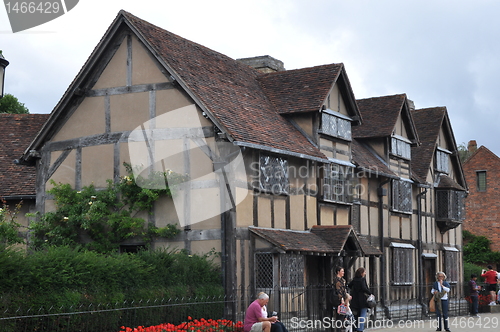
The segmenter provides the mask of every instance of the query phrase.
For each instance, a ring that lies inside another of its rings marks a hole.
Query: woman
[[[450,291],[450,285],[446,280],[445,282],[446,276],[444,272],[438,272],[436,275],[436,282],[434,282],[431,292],[434,296],[436,303],[436,311],[438,322],[438,327],[436,331],[442,331],[442,324],[441,317],[444,321],[444,325],[445,331],[450,331],[448,324],[448,310],[449,306],[448,301],[448,294]]]
[[[355,313],[356,321],[358,324],[357,331],[363,331],[364,329],[368,307],[367,302],[367,296],[371,296],[371,292],[368,286],[366,280],[366,272],[365,268],[361,267],[356,270],[355,275],[353,279],[348,285],[349,289],[351,290],[352,298],[350,305],[352,309],[355,309]]]
[[[497,282],[498,276],[497,271],[493,270],[492,264],[487,266],[488,270],[489,271],[487,271],[483,269],[482,272],[481,277],[485,278],[485,281],[487,285],[487,289],[490,293],[491,300],[489,304],[490,305],[496,305],[496,300]]]
[[[347,292],[347,287],[346,282],[344,278],[344,269],[338,265],[335,269],[335,274],[333,282],[333,293],[332,300],[334,308],[334,312],[337,316],[337,308],[340,304],[349,305],[350,296]],[[345,319],[342,314],[338,319]]]

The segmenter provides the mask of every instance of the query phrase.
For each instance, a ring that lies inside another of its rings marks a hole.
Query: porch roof
[[[454,179],[449,176],[445,174],[440,174],[438,181],[437,188],[440,189],[453,189],[461,191],[465,191],[465,188],[458,184]]]
[[[370,245],[367,239],[358,237],[350,225],[321,226],[317,225],[306,231],[255,227],[252,226],[248,228],[252,233],[267,241],[279,249],[288,252],[296,252],[309,255],[325,255],[344,256],[348,255],[365,256],[378,256],[382,254],[378,249]]]

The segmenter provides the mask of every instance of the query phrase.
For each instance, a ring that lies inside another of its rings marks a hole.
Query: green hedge
[[[124,301],[199,296],[218,296],[223,294],[219,267],[212,261],[213,253],[205,255],[189,255],[182,251],[165,250],[143,251],[136,254],[101,254],[91,251],[70,249],[66,247],[53,247],[46,250],[27,254],[11,249],[0,251],[0,311],[10,310],[20,307],[65,307],[91,303],[115,303]]]

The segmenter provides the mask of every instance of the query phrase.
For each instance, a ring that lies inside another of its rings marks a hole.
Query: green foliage
[[[475,273],[478,277],[478,280],[482,280],[481,276],[480,278],[481,272],[484,267],[472,263],[466,262],[464,262],[464,281],[469,281],[471,277],[471,274]]]
[[[172,238],[180,232],[175,225],[169,225],[163,228],[158,228],[152,225],[148,225],[145,220],[136,215],[141,212],[151,212],[155,202],[162,195],[171,196],[170,189],[166,186],[165,175],[159,171],[150,175],[148,179],[137,179],[142,182],[163,180],[163,189],[149,189],[138,186],[132,174],[122,177],[119,182],[107,181],[107,188],[99,190],[93,185],[83,187],[81,191],[77,191],[68,184],[50,182],[54,187],[46,192],[53,196],[56,204],[56,211],[46,213],[36,220],[32,222],[30,228],[33,232],[32,246],[37,249],[42,249],[51,246],[69,246],[73,248],[81,247],[99,252],[112,252],[117,250],[122,242],[128,239],[138,238],[149,244],[154,237],[161,237]],[[126,164],[127,170],[131,171],[130,166]]]
[[[0,208],[0,249],[16,244],[24,243],[24,238],[19,234],[19,230],[21,226],[17,221],[17,216],[21,207],[22,203],[18,203],[12,211],[8,204],[3,200]]]
[[[28,114],[29,112],[28,108],[24,107],[24,103],[20,103],[18,99],[12,95],[10,94],[5,94],[0,100],[0,113],[22,114]]]
[[[500,252],[495,252],[491,251],[490,246],[491,241],[484,236],[477,236],[467,231],[463,231],[463,238],[465,244],[463,248],[463,252],[464,262],[473,263],[479,263],[481,264],[497,262],[500,260]]]
[[[213,252],[206,255],[189,255],[183,251],[165,250],[145,250],[135,254],[104,254],[82,249],[73,249],[66,246],[58,246],[27,254],[11,249],[0,251],[0,295],[0,311],[3,305],[12,307],[20,305],[26,305],[34,307],[47,306],[68,306],[89,303],[114,303],[126,300],[167,298],[181,296],[194,296],[219,295],[223,294],[221,285],[220,268],[212,262]]]
[[[472,154],[468,149],[466,144],[464,143],[462,143],[457,146],[457,149],[459,157],[459,158],[462,163],[466,161]]]

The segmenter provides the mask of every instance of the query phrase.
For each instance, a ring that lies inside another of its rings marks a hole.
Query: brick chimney
[[[267,73],[281,71],[285,71],[284,64],[283,62],[268,55],[260,56],[246,58],[236,59],[240,62],[260,71],[264,73]]]
[[[467,149],[469,153],[470,154],[474,153],[477,149],[477,144],[475,140],[470,140],[468,143]]]

